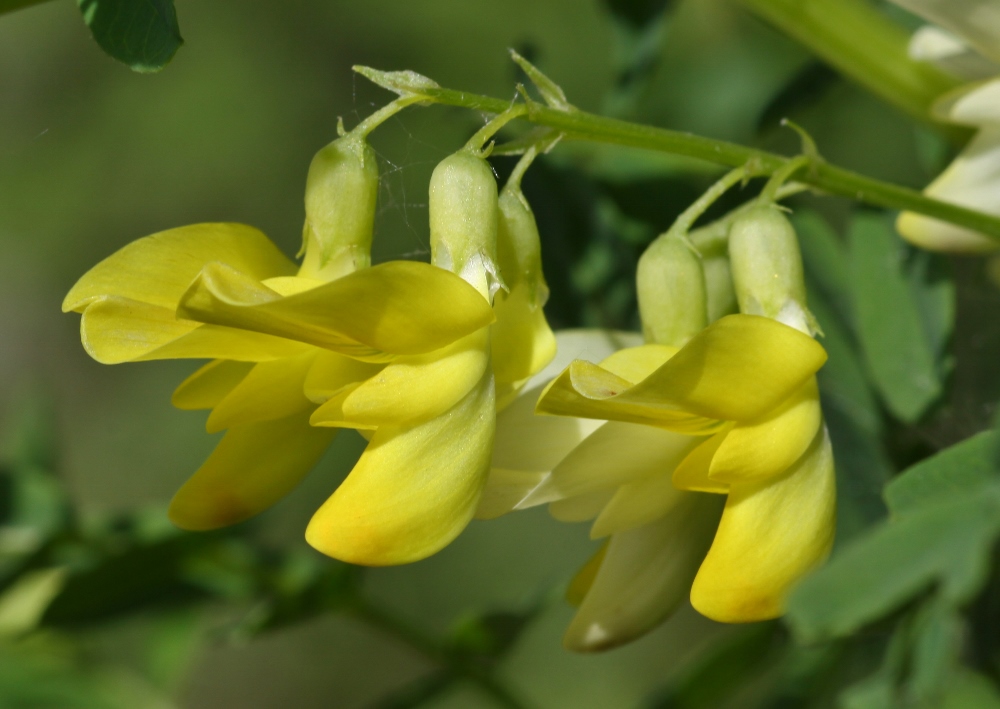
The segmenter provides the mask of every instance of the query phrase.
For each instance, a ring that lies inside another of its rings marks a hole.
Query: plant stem
[[[909,37],[905,31],[864,0],[737,0],[743,5],[807,47],[827,63],[862,86],[923,122],[931,122],[929,107],[942,94],[956,87],[960,82],[930,64],[911,60],[908,54]]]
[[[694,158],[734,167],[751,164],[754,174],[771,175],[791,159],[774,153],[682,132],[609,118],[577,110],[566,112],[531,103],[524,118],[534,124],[559,130],[566,139],[607,143],[658,151]],[[825,162],[796,177],[796,181],[830,194],[839,195],[872,205],[891,209],[912,211],[977,231],[992,239],[1000,241],[1000,219],[971,209],[927,197],[915,190],[865,176]],[[499,114],[511,107],[509,101],[466,92],[434,87],[421,87],[413,91],[437,103]]]
[[[356,615],[367,623],[384,631],[405,643],[433,662],[445,668],[455,677],[470,681],[491,697],[501,706],[511,709],[528,709],[529,705],[519,698],[489,671],[464,661],[441,642],[384,608],[363,597],[355,598],[352,608]]]

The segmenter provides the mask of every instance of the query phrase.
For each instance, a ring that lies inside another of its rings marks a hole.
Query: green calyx
[[[729,233],[729,253],[733,281],[741,313],[770,317],[811,335],[819,331],[814,319],[808,310],[802,262],[798,241],[793,227],[779,206],[772,203],[755,206],[741,214],[732,222]]]
[[[463,149],[447,157],[437,165],[430,180],[429,197],[431,263],[460,275],[490,300],[501,283],[497,264],[498,196],[496,181],[487,161],[470,150]]]
[[[637,271],[637,295],[644,336],[647,342],[680,347],[708,325],[708,299],[705,276],[700,257],[684,234],[671,230],[657,238],[645,251],[639,261]]]
[[[305,203],[306,217],[303,232],[303,246],[304,258],[300,273],[304,277],[331,280],[370,265],[370,255],[378,190],[379,173],[376,155],[363,136],[352,132],[332,142],[316,153],[310,165],[306,185]]]

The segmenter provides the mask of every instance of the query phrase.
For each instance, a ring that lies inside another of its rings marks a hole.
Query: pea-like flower
[[[725,223],[728,241],[725,272],[733,275],[710,285],[702,260],[682,230],[672,229],[657,239],[640,259],[637,285],[646,344],[635,343],[636,337],[594,332],[559,333],[559,363],[564,366],[545,387],[529,390],[498,417],[498,440],[492,473],[479,515],[489,517],[546,503],[555,518],[567,521],[593,520],[590,537],[608,540],[569,585],[568,598],[580,607],[563,639],[568,648],[586,652],[614,647],[642,635],[670,615],[688,595],[697,611],[726,623],[777,617],[791,586],[829,553],[834,534],[835,484],[831,447],[821,417],[815,374],[827,356],[811,335],[814,325],[806,303],[796,235],[780,210],[768,203],[752,206]],[[725,315],[708,324],[712,301],[738,303],[743,314]],[[537,412],[556,416],[532,416],[532,398],[538,391]]]
[[[599,536],[659,519],[675,508],[679,498],[673,488],[728,495],[717,534],[691,588],[692,605],[709,618],[731,623],[776,617],[790,585],[825,556],[832,544],[835,503],[832,455],[822,423],[814,374],[827,358],[821,346],[805,334],[768,318],[743,314],[727,316],[709,326],[681,349],[652,344],[624,350],[597,365],[584,361],[574,362],[548,386],[537,403],[539,413],[580,416],[656,427],[648,436],[667,449],[660,468],[617,466],[617,489],[595,522],[594,533]]]
[[[496,319],[489,299],[502,283],[496,262],[497,188],[488,164],[466,150],[439,165],[431,185],[432,264],[397,262],[368,266],[378,178],[376,158],[358,129],[328,146],[314,157],[307,183],[303,265],[298,269],[258,230],[239,224],[200,224],[155,234],[128,245],[86,273],[67,295],[63,309],[82,312],[82,341],[89,354],[104,364],[170,358],[207,358],[212,360],[181,384],[172,400],[181,409],[210,409],[208,431],[227,431],[213,453],[176,495],[168,513],[177,526],[194,530],[211,529],[248,519],[286,495],[315,464],[340,427],[357,428],[371,439],[352,473],[312,518],[306,539],[323,553],[360,564],[398,564],[422,558],[446,545],[464,528],[476,508],[490,465],[496,408],[489,325]],[[530,326],[538,351],[525,366],[518,347],[504,349],[496,360],[522,380],[544,365],[546,324]],[[502,380],[514,393],[519,382]],[[524,305],[541,308],[533,296]]]

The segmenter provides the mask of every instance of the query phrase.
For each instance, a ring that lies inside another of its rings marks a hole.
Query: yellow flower
[[[786,592],[797,579],[824,558],[832,544],[835,506],[834,473],[829,441],[823,428],[814,376],[827,357],[822,347],[805,334],[765,317],[732,314],[712,324],[680,349],[650,344],[618,352],[599,366],[581,361],[572,364],[546,388],[538,403],[538,412],[645,424],[690,436],[712,435],[693,444],[673,470],[673,484],[680,489],[728,494],[716,538],[695,579],[691,599],[695,608],[710,618],[727,622],[759,620],[779,616]],[[627,517],[649,505],[652,493],[637,486],[630,490],[623,486],[616,493],[618,514]]]
[[[481,329],[493,319],[489,306],[477,291],[456,276],[426,263],[393,262],[358,271],[329,282],[297,277],[294,265],[258,230],[239,224],[201,224],[162,232],[131,243],[87,272],[66,296],[63,309],[82,312],[81,337],[88,353],[103,364],[171,358],[213,358],[178,387],[172,401],[183,409],[211,408],[208,431],[229,430],[211,456],[175,497],[170,510],[171,518],[184,529],[210,529],[244,520],[279,500],[312,468],[332,438],[335,431],[308,426],[317,398],[364,380],[387,367],[383,362],[434,352]]]
[[[360,564],[396,564],[423,558],[444,546],[465,527],[475,510],[489,467],[496,418],[489,324],[496,320],[489,300],[501,282],[496,262],[498,219],[504,228],[505,259],[515,264],[537,257],[537,233],[523,234],[535,225],[525,202],[515,226],[500,218],[495,181],[487,162],[465,150],[440,164],[431,184],[432,264],[395,261],[368,268],[377,179],[375,158],[361,136],[349,134],[316,154],[307,183],[303,265],[298,270],[260,231],[238,224],[201,224],[163,232],[130,244],[86,273],[67,296],[63,309],[82,312],[82,340],[89,354],[105,363],[167,358],[211,358],[180,386],[172,399],[182,409],[210,409],[208,431],[228,430],[211,456],[175,496],[168,513],[181,528],[204,530],[239,522],[265,509],[291,490],[314,465],[341,426],[364,430],[371,441],[349,477],[312,518],[306,539],[323,553]],[[545,343],[552,338],[540,310],[545,295],[539,267],[520,273],[511,265],[513,289],[502,319],[509,334],[496,345],[499,381],[511,394],[552,356]]]
[[[834,532],[835,490],[832,457],[818,407],[814,375],[827,355],[811,337],[765,317],[739,315],[724,317],[697,335],[683,348],[636,344],[637,336],[586,331],[558,332],[559,357],[538,379],[562,372],[546,386],[532,385],[499,417],[492,473],[477,516],[488,518],[546,503],[555,518],[565,521],[594,520],[590,536],[608,541],[572,582],[567,596],[580,607],[563,640],[568,648],[579,651],[605,650],[639,637],[669,616],[689,593],[696,609],[714,619],[729,622],[760,620],[778,615],[791,584],[828,554]],[[537,411],[559,416],[533,416],[535,395],[542,392]]]

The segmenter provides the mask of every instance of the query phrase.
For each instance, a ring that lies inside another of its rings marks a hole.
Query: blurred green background
[[[72,1],[60,0],[0,17],[0,401],[11,431],[31,402],[48,401],[54,414],[60,477],[84,520],[148,508],[162,518],[165,502],[215,445],[199,414],[175,410],[168,404],[171,391],[196,365],[186,361],[105,367],[90,360],[79,345],[78,316],[59,313],[61,298],[77,278],[97,261],[139,236],[199,221],[239,221],[260,227],[290,255],[300,246],[304,178],[312,153],[334,138],[338,115],[350,126],[391,97],[351,73],[352,64],[419,71],[448,87],[512,98],[518,78],[505,50],[515,46],[563,86],[571,101],[581,108],[788,152],[797,150],[798,138],[777,123],[788,114],[813,134],[827,159],[874,176],[919,188],[938,170],[947,151],[940,139],[823,68],[808,53],[725,0],[676,2],[662,21],[616,15],[610,9],[651,5],[572,0],[437,0],[352,3],[324,0],[176,2],[185,44],[161,74],[137,75],[98,51]],[[267,633],[246,643],[228,642],[216,631],[247,608],[213,604],[166,615],[138,612],[40,639],[49,654],[88,670],[127,706],[360,708],[429,671],[429,663],[398,640],[348,617],[333,615]],[[707,185],[715,169],[631,152],[566,145],[531,172],[524,188],[538,215],[553,298],[548,311],[555,326],[637,327],[631,277],[640,249]],[[583,526],[556,523],[539,509],[486,523],[475,521],[456,543],[426,562],[366,573],[365,590],[429,632],[444,632],[464,614],[487,608],[520,608],[561,585],[594,550]],[[600,657],[571,655],[560,648],[560,636],[573,611],[558,601],[547,605],[505,659],[500,673],[539,707],[635,707],[679,674],[722,629],[686,609],[647,638]],[[411,108],[374,134],[383,172],[374,259],[423,258],[427,251],[426,184],[435,162],[461,145],[482,119],[466,110]],[[241,531],[266,547],[308,550],[301,535],[310,514],[344,477],[363,447],[361,437],[345,432],[301,489]],[[489,707],[493,701],[466,686],[427,705],[437,707]],[[827,199],[820,206],[836,225],[846,220],[847,202]]]

